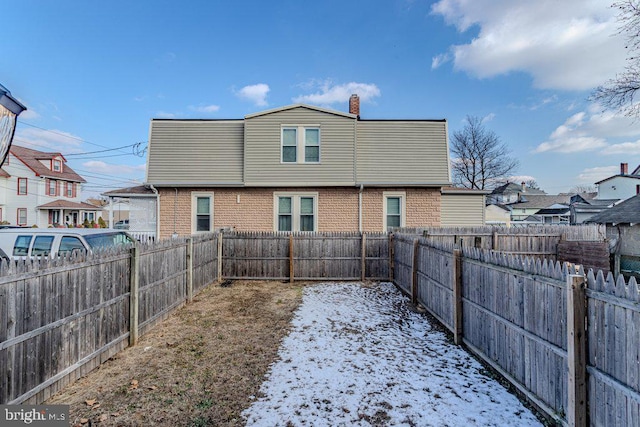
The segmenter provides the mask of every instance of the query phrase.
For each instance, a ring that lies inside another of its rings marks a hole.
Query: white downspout
[[[160,238],[160,204],[159,193],[157,189],[151,184],[148,184],[150,189],[153,191],[156,196],[156,234],[155,239],[157,242]]]

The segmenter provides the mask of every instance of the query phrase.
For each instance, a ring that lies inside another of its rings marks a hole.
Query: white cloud
[[[483,124],[492,121],[496,116],[496,114],[494,113],[490,113],[481,119]]]
[[[526,175],[514,175],[516,176],[512,176],[508,177],[508,181],[514,183],[516,183],[520,184],[521,182],[536,181],[536,178],[532,176]]]
[[[603,150],[602,149],[602,154],[609,155],[640,155],[640,140],[633,142],[628,142],[613,144]]]
[[[449,52],[440,54],[433,58],[432,65],[440,66],[449,55],[453,58],[454,67],[479,78],[486,78],[518,71],[529,73],[533,78],[535,87],[542,88],[576,90],[585,90],[593,88],[611,78],[624,67],[626,55],[624,38],[616,34],[619,26],[614,11],[605,0],[539,0],[535,1],[513,0],[440,0],[432,6],[432,13],[443,17],[446,23],[453,25],[462,33],[472,28],[478,28],[477,36],[466,44],[451,46]]]
[[[615,175],[620,172],[619,166],[608,166],[604,167],[597,167],[585,169],[579,174],[577,178],[579,182],[590,183],[594,183],[611,176]]]
[[[235,93],[240,98],[253,102],[257,106],[264,106],[268,105],[266,99],[267,95],[270,90],[269,85],[262,83],[257,84],[245,86]]]
[[[374,84],[352,82],[335,86],[329,79],[323,82],[314,82],[315,93],[307,95],[300,95],[292,100],[297,103],[307,103],[319,105],[328,105],[347,102],[352,94],[356,94],[360,97],[360,102],[370,102],[375,98],[381,96],[381,90]]]
[[[432,69],[436,69],[440,67],[442,65],[446,63],[451,61],[451,56],[448,52],[443,54],[439,54],[432,58]]]
[[[174,113],[167,112],[163,111],[159,111],[154,115],[158,118],[171,119],[176,118],[176,114]]]
[[[82,163],[83,168],[90,170],[93,173],[98,173],[122,177],[129,177],[140,174],[145,172],[146,168],[146,164],[134,165],[136,166],[111,164],[101,161],[92,160]]]
[[[221,106],[215,105],[209,105],[205,106],[191,106],[189,107],[191,110],[203,113],[213,113],[219,111],[220,107]]]
[[[67,153],[80,151],[83,141],[77,136],[70,133],[59,130],[53,129],[48,130],[36,128],[24,128],[18,123],[14,140],[15,145],[24,146],[43,151],[51,151]]]
[[[640,154],[640,144],[636,142],[610,143],[611,139],[640,137],[640,123],[631,118],[609,111],[602,111],[601,107],[596,104],[592,104],[586,110],[574,114],[567,119],[551,133],[549,140],[539,145],[534,151],[538,153],[550,151],[550,152],[571,153],[600,150],[600,154]]]

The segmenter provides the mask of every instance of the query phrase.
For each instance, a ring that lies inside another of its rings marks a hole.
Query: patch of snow
[[[434,330],[426,317],[409,310],[407,299],[390,282],[367,286],[356,283],[338,284],[328,283],[305,288],[302,303],[294,316],[292,331],[284,340],[279,352],[279,361],[272,366],[260,390],[262,394],[243,414],[249,426],[358,426],[381,425],[432,426],[541,426],[540,422],[519,400],[496,381],[484,374],[483,366],[461,348],[449,342],[444,333]]]

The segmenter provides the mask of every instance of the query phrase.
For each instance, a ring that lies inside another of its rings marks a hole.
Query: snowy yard
[[[261,388],[262,397],[257,397],[251,407],[242,413],[250,426],[438,426],[540,426],[540,422],[519,400],[486,374],[482,366],[465,351],[449,342],[443,333],[433,328],[426,317],[409,310],[408,301],[391,283],[368,285],[355,284],[322,284],[305,288],[302,303],[293,320],[293,329],[285,339],[279,351],[280,360],[272,366]]]

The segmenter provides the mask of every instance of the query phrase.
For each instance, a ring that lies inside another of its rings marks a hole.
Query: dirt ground
[[[276,360],[280,342],[288,332],[293,313],[301,302],[304,283],[287,284],[278,282],[236,281],[226,288],[214,283],[197,295],[193,302],[177,311],[168,319],[141,338],[138,345],[126,349],[109,360],[100,367],[50,399],[45,404],[69,404],[72,425],[137,426],[145,425],[200,426],[240,426],[245,424],[240,414],[253,402],[252,397],[257,396],[270,364]]]

